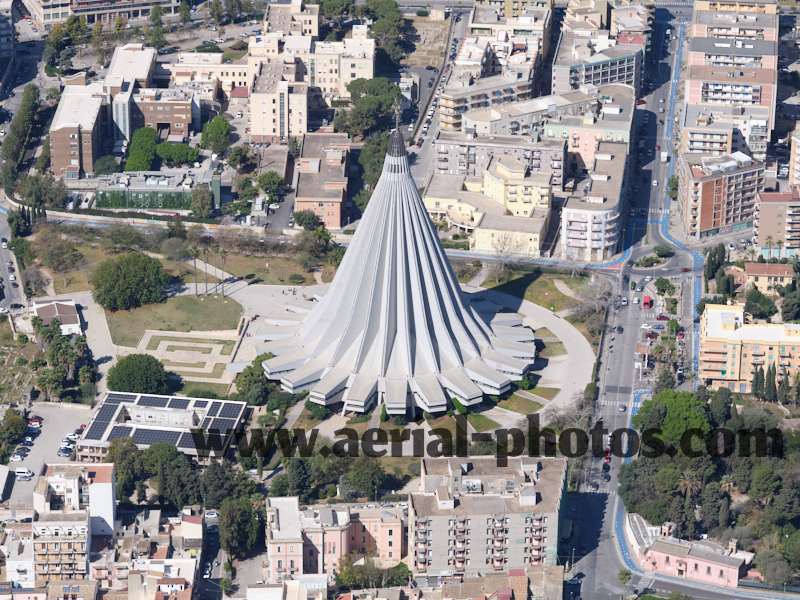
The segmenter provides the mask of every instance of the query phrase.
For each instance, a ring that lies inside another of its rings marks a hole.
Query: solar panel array
[[[223,403],[221,402],[212,402],[212,403],[207,412],[206,415],[210,417],[214,417],[217,416],[218,412],[221,407]]]
[[[166,408],[169,398],[165,397],[153,396],[141,396],[137,404],[140,406],[151,407]]]
[[[108,427],[118,408],[117,404],[104,404],[100,408],[91,425],[84,436],[84,439],[93,440],[100,440]]]
[[[181,436],[179,441],[177,445],[178,448],[191,449],[195,449],[196,447],[194,439],[191,433],[183,433]]]
[[[173,431],[167,431],[152,429],[137,428],[134,432],[132,438],[136,444],[146,445],[150,445],[158,443],[166,443],[175,446],[181,436],[181,432]]]
[[[236,424],[236,420],[230,419],[214,418],[209,430],[216,430],[222,432],[226,432],[234,428]]]
[[[186,398],[171,398],[168,404],[168,408],[181,409],[187,409],[190,403],[190,400]]]
[[[206,408],[208,404],[208,400],[195,400],[194,405],[195,408]]]
[[[133,427],[122,426],[118,425],[113,427],[107,438],[108,441],[123,437],[130,437],[131,432],[133,431]]]
[[[111,392],[106,396],[105,403],[107,404],[134,403],[136,400],[136,394],[131,394]]]
[[[238,418],[242,408],[240,405],[232,403],[225,403],[222,407],[218,414],[219,417],[226,418]]]

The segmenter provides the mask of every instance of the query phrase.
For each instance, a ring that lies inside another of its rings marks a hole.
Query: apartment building
[[[413,555],[410,564],[415,574],[429,585],[438,585],[453,576],[475,577],[487,574],[525,568],[533,564],[556,564],[560,510],[565,486],[566,458],[540,459],[514,458],[504,468],[498,465],[495,457],[472,457],[468,460],[448,458],[421,460],[421,479],[419,491],[410,493],[409,510],[409,547]]]
[[[796,256],[800,251],[800,187],[792,186],[788,190],[781,192],[766,192],[762,191],[757,194],[756,211],[754,222],[754,236],[761,254],[766,258],[778,257],[779,258]]]
[[[796,127],[789,138],[790,150],[788,181],[789,185],[800,185],[800,127]]]
[[[390,507],[369,508],[361,506],[341,505],[301,508],[297,497],[275,497],[266,499],[265,524],[266,566],[266,582],[273,584],[310,574],[327,575],[331,580],[335,577],[343,558],[353,555],[371,555],[387,567],[399,563],[406,553],[405,528],[402,512]]]
[[[576,116],[581,115],[597,106],[599,98],[590,86],[580,90],[561,95],[551,95],[534,98],[528,100],[482,108],[468,110],[461,115],[461,125],[462,131],[473,133],[478,136],[513,135],[531,136],[537,138],[543,134],[544,126],[548,121],[562,115]]]
[[[287,35],[295,35],[310,36],[316,39],[319,35],[320,15],[319,4],[306,4],[301,0],[290,0],[286,2],[268,3],[264,18],[263,33],[277,32]]]
[[[93,536],[113,536],[116,507],[113,464],[98,464],[90,466],[70,464],[45,464],[33,490],[33,507],[36,517],[32,524],[35,573],[38,586],[66,579],[82,580],[87,578],[89,553]]]
[[[13,0],[0,0],[0,78],[4,73],[6,68],[10,61],[14,58],[16,49],[16,40],[13,11]]]
[[[779,288],[789,285],[793,282],[796,276],[793,265],[786,263],[746,262],[744,266],[744,282],[746,288],[755,287],[765,295],[774,296],[778,295]]]
[[[746,228],[752,225],[756,214],[756,195],[764,189],[764,163],[755,160],[740,151],[716,157],[688,154],[680,156],[678,164],[679,196],[684,228],[687,235],[698,239],[720,233]]]
[[[548,140],[534,141],[522,136],[510,135],[483,137],[468,133],[439,132],[435,141],[436,157],[436,169],[438,173],[471,176],[482,176],[494,158],[508,157],[518,160],[534,173],[541,172],[549,172],[551,184],[554,189],[561,190],[564,182],[564,166],[566,158],[565,148],[566,144],[563,140]]]
[[[6,522],[3,531],[0,535],[0,553],[4,562],[5,582],[16,588],[32,588],[36,586],[36,578],[31,523],[14,523]]]
[[[689,34],[689,38],[708,38],[742,40],[764,40],[778,42],[778,13],[767,14],[711,11],[699,9],[696,2],[694,9]]]
[[[218,85],[222,92],[229,96],[233,93],[248,95],[251,88],[257,72],[256,65],[245,59],[228,63],[224,62],[222,53],[179,52],[177,62],[171,63],[167,68],[170,72],[173,86],[181,86],[195,82],[200,82]],[[241,92],[234,92],[234,90],[241,90]]]
[[[103,84],[93,83],[89,85],[65,85],[58,106],[50,126],[49,137],[51,160],[51,169],[56,176],[71,179],[94,174],[94,161],[108,151],[106,95]]]
[[[681,133],[680,152],[719,156],[739,151],[761,161],[765,160],[771,132],[769,126],[769,108],[761,106],[740,106],[693,104],[684,105]]]
[[[423,198],[427,210],[433,221],[441,221],[470,235],[470,248],[475,251],[536,258],[540,256],[547,232],[550,218],[551,194],[550,174],[546,172],[532,173],[524,163],[517,159],[506,157],[492,158],[482,177],[467,177],[463,175],[434,174]]]
[[[593,109],[578,115],[558,114],[544,124],[543,134],[545,139],[562,140],[566,142],[569,162],[568,172],[579,175],[593,164],[600,143],[609,142],[624,144],[630,147],[635,107],[635,91],[631,86],[617,84],[600,87],[597,91],[598,102]]]
[[[724,105],[728,106],[749,105],[761,106],[769,109],[769,128],[774,128],[777,87],[777,70],[730,67],[718,67],[702,65],[694,65],[687,68],[687,77],[685,85],[685,99],[688,104]]]
[[[654,8],[637,2],[633,3],[620,2],[612,7],[609,28],[611,35],[615,37],[619,43],[642,46],[645,58],[652,52],[652,40],[654,17]]]
[[[706,37],[708,38],[695,37],[689,40],[687,56],[687,66],[736,67],[742,68],[776,70],[777,64],[778,43],[774,40],[723,38]]]
[[[577,180],[573,190],[566,199],[561,211],[560,239],[562,258],[580,261],[603,261],[615,254],[621,240],[624,206],[622,205],[625,189],[625,180],[627,169],[627,145],[623,143],[599,142],[595,151],[586,176]]]
[[[562,31],[589,31],[607,29],[609,25],[610,9],[608,0],[568,0],[562,25]]]
[[[156,64],[156,48],[148,47],[141,43],[128,43],[115,49],[104,80],[111,95],[115,95],[121,91],[123,82],[129,82],[134,87],[144,88],[151,87]]]
[[[347,169],[350,143],[347,134],[313,133],[304,136],[300,158],[297,162],[296,167],[298,174],[295,195],[295,211],[309,210],[315,213],[328,229],[341,229],[345,224],[345,204],[348,184]]]
[[[187,140],[191,131],[200,131],[201,125],[201,109],[199,100],[195,97],[194,93],[179,89],[146,88],[137,90],[132,96],[131,101],[134,108],[131,129],[135,130],[141,127],[149,127],[156,130],[160,139],[176,142],[183,142]]]
[[[521,16],[529,9],[538,10],[553,10],[553,0],[476,0],[475,6],[478,8],[487,8],[495,11],[500,15],[504,17],[513,18]]]
[[[770,365],[774,365],[779,373],[786,371],[792,381],[800,367],[800,325],[792,323],[775,324],[767,323],[747,323],[743,304],[732,305],[706,305],[701,317],[700,334],[699,379],[712,389],[725,387],[736,393],[750,393],[754,370],[760,366],[766,371]]]
[[[125,21],[133,21],[148,18],[153,7],[160,6],[163,15],[177,15],[181,0],[23,0],[23,4],[30,14],[33,22],[38,26],[50,31],[54,25],[65,22],[70,16],[77,16],[90,25],[99,22],[110,25],[114,23],[118,17]]]
[[[552,24],[552,12],[550,2],[542,2],[535,6],[526,7],[519,16],[508,16],[494,8],[478,5],[471,11],[467,26],[467,36],[487,37],[497,40],[507,40],[517,43],[523,42],[527,45],[535,46],[536,56],[542,60],[549,55]]]
[[[262,63],[250,96],[250,134],[253,142],[285,142],[290,139],[300,137],[308,131],[308,86],[304,83],[297,83],[297,65],[293,62],[287,64],[280,61]]]
[[[746,14],[756,14],[774,15],[778,14],[778,4],[777,0],[696,0],[694,6],[694,11],[723,12],[732,12]]]
[[[598,86],[616,83],[629,85],[638,93],[641,82],[644,48],[638,44],[624,44],[611,37],[607,31],[571,31],[563,30],[557,46],[552,71],[551,94],[563,94],[587,84]]]

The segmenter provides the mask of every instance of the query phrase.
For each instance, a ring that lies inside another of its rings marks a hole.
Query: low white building
[[[62,335],[83,335],[81,319],[75,301],[70,299],[58,300],[39,301],[34,301],[33,308],[36,317],[40,318],[44,325],[49,325],[52,321],[57,319],[60,324],[60,328]]]

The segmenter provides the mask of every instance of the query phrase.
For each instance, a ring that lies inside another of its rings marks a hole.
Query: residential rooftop
[[[695,37],[689,40],[689,50],[692,52],[701,52],[709,54],[754,57],[760,56],[777,55],[778,51],[778,43],[775,41],[752,39],[729,39],[707,38]]]
[[[570,208],[578,208],[586,210],[601,210],[606,211],[615,205],[619,204],[627,158],[627,144],[615,142],[600,142],[595,153],[595,159],[587,177],[576,182],[573,194],[568,197],[566,206]]]
[[[729,342],[744,343],[742,342],[772,344],[785,343],[796,344],[800,343],[800,324],[788,323],[779,324],[765,323],[745,323],[744,304],[734,305],[706,305],[702,317],[702,325],[701,330],[705,338]]]
[[[768,69],[736,67],[723,67],[700,65],[689,66],[689,72],[685,79],[729,84],[738,83],[761,84],[774,84],[777,80],[777,71]]]
[[[711,178],[717,177],[722,174],[729,174],[738,171],[748,171],[759,167],[763,167],[763,163],[755,160],[743,152],[738,151],[733,153],[717,156],[709,156],[698,154],[686,153],[680,158],[686,161],[690,168],[692,177],[696,179]]]

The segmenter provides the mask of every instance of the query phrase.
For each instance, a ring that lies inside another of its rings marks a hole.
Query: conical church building
[[[465,299],[411,175],[402,134],[395,129],[390,137],[382,174],[329,290],[299,322],[273,328],[266,349],[275,356],[262,364],[268,378],[279,381],[288,392],[310,391],[309,400],[324,405],[343,403],[346,411],[365,412],[377,402],[385,404],[388,414],[405,414],[411,407],[434,413],[447,410],[449,397],[467,406],[479,403],[484,394],[497,395],[508,390],[512,380],[520,380],[536,358],[533,331],[521,325],[519,314],[499,313],[490,318],[480,314]]]

